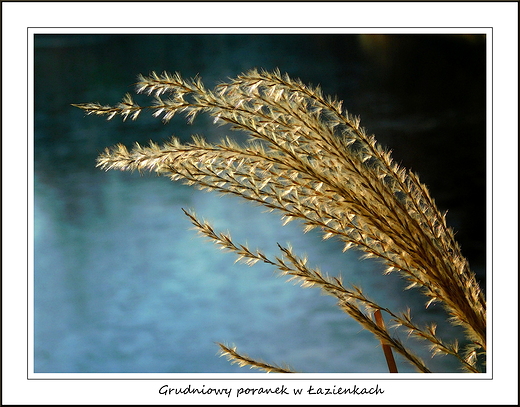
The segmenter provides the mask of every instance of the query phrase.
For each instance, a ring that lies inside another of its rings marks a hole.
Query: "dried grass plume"
[[[340,101],[324,96],[319,88],[310,87],[281,73],[253,70],[208,90],[199,78],[185,80],[178,74],[153,74],[138,77],[137,92],[153,97],[153,103],[144,107],[137,105],[128,93],[116,107],[90,103],[75,105],[89,114],[136,119],[146,109],[166,123],[176,114],[183,112],[191,123],[201,112],[213,116],[215,123],[230,123],[232,128],[247,133],[251,139],[244,145],[227,138],[216,144],[211,144],[198,137],[186,145],[174,138],[160,146],[152,141],[148,146],[135,145],[131,150],[120,144],[106,150],[98,159],[98,166],[104,169],[152,171],[206,190],[236,195],[279,212],[286,223],[297,218],[304,226],[304,232],[319,227],[325,240],[334,237],[344,242],[344,250],[354,247],[386,264],[386,273],[397,272],[407,281],[407,288],[418,287],[425,296],[426,307],[434,302],[441,303],[449,315],[450,323],[464,327],[465,343],[461,349],[457,342],[447,343],[437,334],[435,325],[417,326],[412,320],[410,310],[398,313],[371,301],[359,287],[345,287],[339,278],[327,276],[308,266],[305,258],[298,257],[290,247],[279,246],[281,256],[271,259],[261,252],[234,242],[230,235],[214,231],[210,224],[188,211],[184,211],[198,231],[249,265],[260,261],[269,264],[292,280],[298,280],[304,287],[316,286],[337,299],[339,307],[421,372],[431,372],[427,365],[381,324],[376,323],[374,312],[379,311],[409,334],[428,341],[432,355],[447,354],[457,358],[464,372],[481,372],[486,348],[486,300],[445,219],[418,176],[394,162],[389,152],[382,148],[360,125],[360,120],[344,110]],[[220,344],[221,351],[234,362],[275,372],[290,371],[242,356],[234,349]]]

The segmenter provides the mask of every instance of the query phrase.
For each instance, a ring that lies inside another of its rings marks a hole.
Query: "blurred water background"
[[[167,125],[145,114],[135,122],[86,116],[70,103],[95,102],[115,105],[126,92],[132,92],[138,73],[177,71],[187,78],[200,75],[208,87],[255,67],[270,70],[277,68],[307,83],[321,86],[325,94],[336,95],[379,141],[393,150],[394,159],[419,173],[441,210],[449,209],[447,218],[481,283],[485,287],[486,229],[485,37],[466,35],[277,35],[273,34],[243,35],[43,35],[34,39],[34,372],[75,373],[147,372],[160,373],[251,372],[217,357],[216,341],[236,344],[241,352],[275,363],[286,362],[300,372],[346,373],[387,372],[386,363],[376,338],[362,329],[316,288],[304,289],[277,277],[271,268],[261,264],[251,267],[234,263],[235,258],[196,235],[180,208],[193,209],[220,230],[229,230],[235,239],[276,255],[276,242],[292,244],[296,253],[309,255],[309,263],[332,275],[342,274],[345,282],[361,285],[368,296],[397,311],[409,305],[418,321],[444,321],[445,315],[438,305],[425,310],[423,298],[415,291],[403,291],[404,284],[398,276],[382,276],[379,263],[359,260],[359,251],[342,252],[340,242],[322,241],[318,232],[303,234],[295,221],[282,228],[279,216],[236,198],[207,193],[149,174],[105,172],[95,168],[95,159],[101,150],[116,143],[160,142],[174,135],[187,142],[194,133],[213,141],[230,134],[202,115],[190,126],[179,116]],[[456,371],[456,362],[445,356],[430,361],[433,371]],[[444,324],[439,330],[449,337],[461,333]],[[400,372],[414,372],[398,358]],[[427,352],[417,351],[429,361]]]

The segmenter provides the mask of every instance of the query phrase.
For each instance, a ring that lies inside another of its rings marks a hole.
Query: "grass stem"
[[[396,364],[391,347],[385,341],[381,341],[382,346],[389,370],[390,373],[398,373]],[[386,329],[382,315],[380,310],[376,310],[374,314],[376,320],[376,324],[382,329]]]

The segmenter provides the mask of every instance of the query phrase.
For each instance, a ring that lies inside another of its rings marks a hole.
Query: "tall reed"
[[[174,138],[162,145],[150,142],[149,146],[135,145],[131,151],[121,144],[108,148],[99,156],[97,165],[104,169],[152,171],[206,190],[236,195],[281,213],[285,223],[295,219],[301,220],[305,232],[315,228],[321,229],[324,240],[334,237],[344,242],[344,251],[352,247],[362,250],[366,258],[379,258],[386,266],[385,273],[398,272],[407,283],[407,288],[418,287],[426,298],[426,307],[435,302],[441,303],[447,311],[451,324],[463,326],[466,344],[461,348],[457,341],[448,343],[437,334],[435,323],[420,327],[412,321],[411,311],[395,312],[370,300],[359,287],[346,287],[338,277],[330,277],[311,267],[289,247],[279,245],[280,255],[273,258],[234,241],[229,234],[216,232],[210,224],[189,211],[184,211],[199,232],[250,265],[260,262],[269,264],[291,280],[299,280],[304,287],[316,286],[337,299],[339,307],[377,337],[387,347],[400,354],[420,372],[430,372],[429,367],[381,323],[383,314],[410,335],[427,341],[432,355],[449,354],[458,360],[463,371],[476,373],[483,370],[486,347],[486,300],[445,219],[418,176],[395,163],[388,152],[360,127],[360,120],[344,110],[340,101],[323,95],[319,88],[310,87],[279,72],[252,70],[210,90],[205,87],[200,78],[185,80],[177,73],[152,74],[138,77],[137,92],[154,97],[150,106],[139,106],[128,93],[117,106],[104,106],[98,103],[75,104],[89,114],[136,119],[143,110],[150,110],[167,124],[176,113],[184,113],[191,123],[200,112],[210,114],[216,123],[231,124],[232,129],[247,132],[249,141],[242,145],[227,137],[217,144],[211,144],[197,136],[187,145]],[[220,343],[221,353],[237,363],[273,372],[288,372],[292,370],[252,359]]]

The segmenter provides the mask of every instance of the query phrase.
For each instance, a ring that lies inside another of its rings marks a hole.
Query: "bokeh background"
[[[425,310],[423,298],[415,291],[403,291],[404,284],[398,276],[382,276],[379,263],[359,260],[360,252],[342,253],[340,242],[322,241],[318,232],[303,234],[297,222],[282,227],[279,216],[237,198],[222,197],[148,174],[105,172],[95,168],[96,157],[104,148],[120,142],[127,145],[164,140],[174,135],[188,142],[192,134],[202,134],[211,142],[229,134],[225,128],[213,127],[211,119],[201,116],[190,126],[179,116],[166,125],[146,114],[135,122],[87,116],[70,104],[83,102],[118,103],[126,92],[132,92],[138,73],[177,71],[187,78],[199,75],[209,87],[252,68],[279,69],[341,99],[350,113],[361,116],[361,124],[392,152],[396,161],[420,174],[441,210],[449,210],[447,219],[481,283],[485,288],[486,266],[486,37],[475,35],[384,35],[288,34],[63,35],[41,34],[34,36],[34,372],[39,373],[179,373],[252,372],[217,357],[217,341],[236,345],[240,351],[273,363],[286,362],[298,371],[313,373],[356,373],[388,371],[378,341],[339,309],[332,298],[320,294],[319,289],[305,289],[279,278],[269,266],[234,264],[235,257],[197,236],[180,208],[193,209],[220,230],[229,230],[235,239],[276,255],[276,242],[292,244],[298,254],[307,253],[311,265],[363,287],[368,296],[397,311],[410,306],[417,321],[440,321],[439,331],[452,338],[461,332],[443,323],[445,315],[438,305]],[[456,363],[446,356],[432,359],[419,346],[418,351],[437,372],[456,372]],[[413,373],[413,369],[398,360],[400,371]]]

